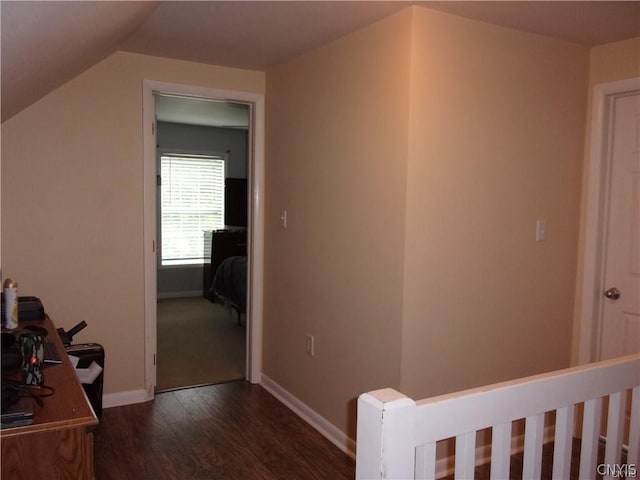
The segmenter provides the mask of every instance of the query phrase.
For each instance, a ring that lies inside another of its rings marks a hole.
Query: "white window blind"
[[[204,262],[204,231],[224,228],[224,161],[222,157],[188,155],[162,155],[161,161],[161,265],[195,264]]]

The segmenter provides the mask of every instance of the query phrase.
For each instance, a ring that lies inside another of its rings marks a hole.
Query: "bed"
[[[640,459],[640,354],[618,358],[417,401],[389,388],[363,394],[358,398],[356,480],[389,479],[430,479],[439,478],[472,479],[478,466],[489,466],[491,479],[525,478],[582,479],[625,477],[636,478]],[[543,451],[548,447],[553,451],[551,468],[543,475]],[[523,459],[515,473],[511,462],[515,455]],[[480,433],[489,429],[488,443],[480,442]]]
[[[214,275],[210,290],[210,298],[212,302],[221,304],[226,310],[237,312],[237,317],[238,325],[241,325],[241,316],[246,313],[247,285],[247,256],[233,256],[223,260]]]

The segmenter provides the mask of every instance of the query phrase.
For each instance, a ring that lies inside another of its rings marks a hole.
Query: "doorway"
[[[579,346],[579,363],[586,363],[600,360],[613,355],[612,351],[603,351],[603,341],[608,334],[605,330],[605,316],[610,315],[631,298],[631,303],[638,303],[638,292],[632,287],[626,289],[625,302],[617,302],[620,295],[615,286],[624,280],[612,274],[612,251],[620,250],[630,254],[634,249],[624,247],[620,240],[628,241],[634,234],[638,227],[637,223],[628,230],[629,224],[620,232],[622,236],[619,240],[610,241],[609,235],[619,230],[613,219],[623,213],[620,207],[612,207],[612,199],[620,196],[615,187],[613,168],[615,139],[618,135],[618,128],[622,127],[621,132],[632,132],[638,125],[630,125],[628,121],[616,124],[615,113],[618,99],[635,95],[636,103],[640,89],[640,78],[626,80],[599,85],[594,88],[588,174],[585,243],[584,253]],[[626,198],[624,205],[625,216],[631,219],[631,197],[628,191],[622,193],[622,198]],[[627,175],[627,180],[635,177]],[[625,262],[631,261],[628,256]]]
[[[247,273],[248,292],[246,312],[246,367],[243,377],[253,383],[259,383],[261,367],[262,323],[262,303],[264,207],[263,202],[264,168],[264,94],[213,89],[184,85],[150,81],[145,81],[143,87],[144,155],[144,261],[145,293],[145,386],[148,400],[155,395],[157,359],[157,304],[158,278],[157,263],[159,247],[156,240],[157,222],[156,177],[156,112],[154,94],[189,97],[243,104],[248,107],[251,133],[247,138],[248,164],[249,211],[247,231],[249,249],[247,253],[248,264]]]
[[[221,297],[209,293],[216,267],[228,256],[240,255],[246,267],[248,203],[247,199],[249,117],[250,107],[244,103],[155,93],[157,198],[157,319],[156,392],[221,383],[245,378],[246,344],[246,268],[239,272],[241,278]],[[238,239],[235,251],[225,251],[220,241],[211,241],[226,234]],[[236,312],[222,301],[227,298],[238,298],[238,320],[236,324]]]

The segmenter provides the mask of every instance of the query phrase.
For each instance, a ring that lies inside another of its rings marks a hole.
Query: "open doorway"
[[[248,180],[250,119],[250,109],[248,104],[221,100],[155,93],[157,198],[157,319],[156,392],[236,380],[245,377],[246,337]]]
[[[246,105],[249,110],[248,158],[247,175],[248,202],[247,235],[247,305],[243,323],[246,329],[246,367],[243,377],[253,383],[260,383],[262,335],[262,306],[264,207],[263,195],[264,185],[264,94],[258,93],[217,89],[145,80],[143,86],[144,158],[144,223],[145,331],[145,386],[147,399],[152,399],[155,393],[156,379],[158,271],[157,219],[157,163],[156,116],[155,95],[159,94],[171,96],[186,97],[228,102]]]

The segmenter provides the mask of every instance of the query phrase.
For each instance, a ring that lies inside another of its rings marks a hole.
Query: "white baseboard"
[[[352,458],[355,458],[355,441],[349,437],[327,420],[262,372],[260,385],[264,388],[320,433],[332,443]]]
[[[153,397],[148,394],[147,390],[141,389],[137,390],[127,391],[103,395],[103,408],[108,408],[133,404],[146,402],[152,400]]]

